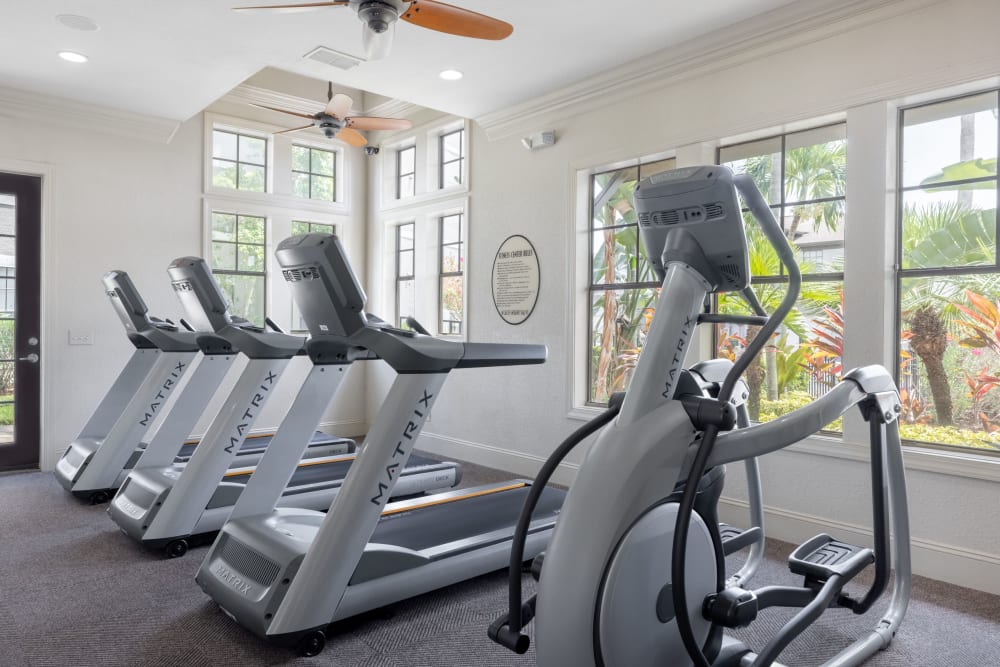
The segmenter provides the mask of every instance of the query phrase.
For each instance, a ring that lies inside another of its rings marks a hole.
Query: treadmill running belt
[[[252,435],[246,438],[238,451],[241,454],[248,454],[257,451],[264,451],[273,437],[273,434],[264,434],[260,435]],[[310,441],[310,445],[323,444],[335,442],[342,438],[324,433],[320,431],[316,431]],[[178,458],[187,461],[192,455],[200,441],[187,441],[181,448],[178,454]]]
[[[397,546],[418,551],[505,529],[512,535],[531,486],[524,487],[420,508],[383,517],[376,528],[370,542]],[[565,497],[565,491],[549,487],[543,491],[533,516],[538,519],[557,514]]]
[[[322,463],[312,463],[306,462],[298,466],[289,483],[289,488],[310,484],[342,479],[346,476],[353,460],[344,460]],[[417,455],[411,455],[404,473],[413,467],[439,464],[439,461]],[[234,475],[227,474],[224,478],[226,482],[246,484],[250,478],[251,472]]]

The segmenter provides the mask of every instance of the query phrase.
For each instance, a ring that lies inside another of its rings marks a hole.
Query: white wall
[[[656,91],[648,78],[643,93],[591,111],[579,100],[577,114],[540,104],[533,119],[516,121],[525,133],[493,132],[494,142],[479,125],[472,132],[468,287],[470,341],[539,342],[549,345],[550,357],[545,366],[455,372],[448,381],[419,446],[430,450],[531,475],[563,437],[580,424],[573,396],[575,355],[572,324],[581,292],[576,281],[577,171],[676,150],[679,165],[712,158],[716,140],[784,130],[801,121],[847,117],[853,177],[848,190],[848,244],[868,244],[867,264],[853,261],[847,270],[849,320],[874,307],[873,331],[890,336],[892,301],[879,301],[888,289],[892,190],[891,152],[895,101],[976,79],[992,85],[1000,68],[1000,47],[993,30],[1000,18],[1000,4],[989,0],[958,0],[951,2],[872,3],[879,6],[898,5],[892,12],[865,17],[845,32],[824,25],[814,37],[801,34],[770,41],[756,57],[730,55],[724,66],[703,62],[691,65],[698,77],[675,74]],[[972,465],[944,455],[910,452],[910,494],[916,572],[1000,593],[1000,529],[995,516],[1000,477],[996,459]],[[768,456],[763,464],[770,535],[796,541],[835,525],[847,539],[865,540],[869,516],[863,431],[851,424],[846,443],[821,442]],[[499,242],[514,232],[526,235],[536,247],[541,265],[541,294],[534,314],[521,326],[505,325],[491,305],[490,269]],[[848,365],[891,362],[891,347],[875,334],[874,343],[848,347]],[[560,140],[553,148],[527,152],[517,137],[554,127]],[[735,474],[723,512],[736,523],[742,512],[742,474]],[[573,464],[564,467],[562,480],[572,477]],[[870,176],[867,190],[857,179]],[[861,294],[875,285],[874,297]]]

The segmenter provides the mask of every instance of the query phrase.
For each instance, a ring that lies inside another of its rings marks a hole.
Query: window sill
[[[468,188],[464,185],[442,189],[437,189],[429,192],[417,194],[413,196],[400,199],[394,198],[384,202],[382,206],[382,211],[387,212],[417,206],[421,206],[445,201],[459,197],[465,197],[468,193]]]

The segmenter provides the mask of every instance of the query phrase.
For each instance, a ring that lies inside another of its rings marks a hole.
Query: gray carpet
[[[517,657],[489,642],[484,629],[505,606],[505,574],[495,573],[339,624],[321,657],[306,660],[268,646],[237,626],[208,600],[192,580],[206,547],[194,549],[182,559],[165,560],[145,551],[119,533],[100,507],[87,506],[70,497],[48,473],[22,473],[0,476],[0,665],[314,665],[408,667],[448,665],[534,665],[533,654]],[[1000,598],[916,577],[914,601],[894,645],[867,663],[873,666],[1000,666]],[[782,655],[783,662],[796,666],[817,664],[847,643],[852,628],[870,628],[875,619],[854,619],[849,612],[833,610]],[[782,563],[790,545],[773,543],[758,582],[798,584]],[[463,487],[508,478],[501,472],[466,464]],[[781,612],[767,611],[747,637],[750,643],[781,621]]]

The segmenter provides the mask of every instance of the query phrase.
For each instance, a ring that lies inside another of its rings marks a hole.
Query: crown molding
[[[383,103],[374,106],[365,110],[366,115],[381,117],[402,118],[407,118],[419,111],[425,108],[410,102],[397,99],[391,99]]]
[[[641,58],[512,107],[483,115],[475,119],[491,141],[516,135],[537,126],[600,108],[623,103],[623,99],[666,88],[681,81],[720,71],[777,53],[928,6],[938,0],[847,0],[840,2],[825,0],[802,0]]]
[[[312,115],[324,109],[326,104],[314,99],[303,98],[248,84],[241,84],[221,98],[219,102],[231,102],[239,104],[256,104],[284,109],[291,111]],[[368,115],[388,117],[407,117],[423,107],[400,100],[392,99],[362,111],[356,106],[356,100],[351,110],[352,115]]]
[[[33,121],[47,125],[66,126],[103,133],[165,144],[169,143],[180,126],[180,121],[126,111],[0,86],[0,116]]]

